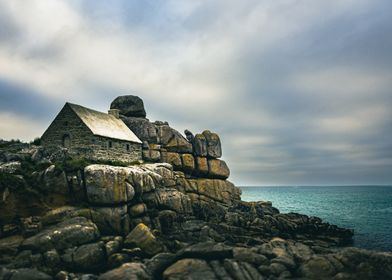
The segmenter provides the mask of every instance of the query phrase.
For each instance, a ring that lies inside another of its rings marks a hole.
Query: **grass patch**
[[[12,148],[13,145],[18,144],[24,144],[18,139],[13,139],[8,141],[0,139],[0,149],[5,149]]]
[[[40,146],[41,144],[41,138],[39,137],[35,137],[37,138],[33,138],[35,139],[29,143],[35,145],[37,146]]]
[[[101,164],[115,166],[126,167],[133,164],[139,164],[138,162],[126,163],[120,161],[100,160],[94,160],[82,158],[69,158],[61,162],[57,162],[55,163],[56,169],[58,169],[67,172],[75,172],[80,170],[81,172],[86,167],[89,165],[96,164]]]

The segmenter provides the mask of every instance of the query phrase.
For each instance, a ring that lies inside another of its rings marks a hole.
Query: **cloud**
[[[392,104],[390,89],[392,85],[392,57],[389,53],[392,46],[392,3],[388,1],[353,0],[345,1],[184,1],[57,1],[15,1],[0,2],[0,122],[14,118],[14,123],[27,123],[31,126],[21,135],[11,126],[2,127],[0,137],[29,139],[39,135],[65,101],[69,101],[105,111],[116,96],[130,93],[139,95],[144,99],[149,119],[166,120],[181,131],[186,128],[198,132],[208,128],[218,132],[222,137],[224,156],[232,170],[232,179],[239,184],[274,184],[391,183],[391,148],[392,114],[389,109]],[[29,118],[35,122],[25,122]]]
[[[1,134],[0,139],[18,139],[26,141],[32,140],[36,137],[39,137],[43,133],[46,128],[44,123],[37,121],[28,117],[21,116],[17,114],[5,112],[0,112],[0,128]]]
[[[28,88],[23,87],[8,80],[4,80],[0,78],[0,88],[1,96],[0,111],[13,113],[17,112],[21,115],[37,120],[42,119],[47,119],[49,113],[55,113],[53,106],[56,102]]]

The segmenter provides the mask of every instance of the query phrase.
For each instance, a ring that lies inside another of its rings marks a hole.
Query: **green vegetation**
[[[61,162],[57,162],[55,163],[56,169],[62,170],[66,172],[74,172],[79,170],[83,170],[86,166],[93,164],[103,164],[115,166],[120,166],[124,167],[137,163],[131,163],[131,164],[118,161],[100,160],[94,160],[82,158],[69,158]]]
[[[18,139],[12,139],[8,141],[7,139],[7,141],[2,139],[0,139],[0,149],[7,148],[15,144],[18,144],[23,143]]]
[[[23,179],[16,175],[5,173],[0,173],[0,191],[4,191],[7,188],[14,191],[22,190],[25,186],[25,183]]]
[[[40,146],[41,144],[41,138],[40,137],[36,137],[33,141],[32,141],[29,143],[37,146]]]

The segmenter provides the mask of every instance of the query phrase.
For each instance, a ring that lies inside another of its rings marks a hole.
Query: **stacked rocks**
[[[216,179],[227,179],[230,174],[229,168],[224,161],[219,159],[222,155],[221,142],[218,135],[208,130],[194,136],[190,131],[186,131],[187,139],[176,130],[170,127],[168,123],[160,121],[150,122],[146,117],[143,101],[138,96],[129,95],[117,97],[111,104],[110,108],[119,110],[121,118],[125,123],[143,142],[143,157],[145,161],[154,162],[163,162],[170,163],[176,171],[183,171],[187,176]]]
[[[128,167],[117,167],[105,165],[90,165],[84,169],[87,200],[89,204],[93,206],[92,210],[98,212],[101,218],[105,220],[105,224],[109,226],[104,228],[107,234],[120,234],[124,235],[129,233],[130,229],[140,223],[160,228],[159,218],[167,212],[160,214],[160,210],[171,210],[175,216],[178,212],[184,215],[191,214],[192,211],[189,198],[175,188],[175,181],[171,166],[163,163],[159,164],[150,164]],[[149,210],[155,210],[153,215],[149,215]]]
[[[284,214],[272,206],[271,202],[241,202],[240,190],[227,180],[229,172],[226,164],[220,159],[222,152],[219,136],[209,131],[194,135],[189,131],[185,132],[186,138],[164,122],[148,122],[141,98],[126,96],[117,98],[110,107],[120,109],[121,117],[127,124],[144,142],[144,159],[153,163],[138,164],[125,167],[102,164],[92,164],[74,169],[64,168],[66,159],[60,149],[54,151],[19,143],[15,146],[3,142],[0,152],[0,280],[33,279],[169,279],[379,279],[392,279],[392,254],[349,248],[338,248],[352,243],[353,232],[324,222],[319,218],[293,213]]]

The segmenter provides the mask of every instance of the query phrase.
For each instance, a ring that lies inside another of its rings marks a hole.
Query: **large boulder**
[[[0,268],[0,279],[15,280],[49,280],[53,279],[51,276],[34,268],[28,268],[12,269]]]
[[[120,114],[129,117],[136,117],[145,118],[146,116],[146,110],[145,112],[143,101],[140,97],[131,95],[126,95],[124,96],[120,96],[115,99],[110,105],[110,109],[116,109],[120,110]]]
[[[201,279],[220,279],[216,277],[214,272],[207,262],[205,260],[195,259],[182,259],[177,262],[166,269],[163,274],[163,279],[171,280],[188,279],[192,279],[196,280]]]
[[[241,190],[233,184],[227,180],[211,179],[195,179],[177,178],[177,187],[179,191],[183,192],[189,196],[192,200],[192,204],[196,202],[201,199],[206,201],[217,202],[226,205],[231,205],[235,202],[240,200]]]
[[[103,269],[106,261],[105,250],[103,242],[98,242],[96,243],[86,244],[79,247],[72,251],[72,267],[74,270],[86,272],[94,272],[99,271]]]
[[[42,177],[42,183],[40,187],[43,191],[48,192],[48,193],[53,192],[66,195],[69,191],[68,186],[68,184],[65,172],[59,169],[58,168],[57,170],[55,165],[51,165],[43,172]]]
[[[230,173],[230,171],[225,161],[220,160],[216,159],[209,159],[208,162],[208,169],[209,169],[208,173],[208,177],[213,178],[223,179],[227,179],[229,177]]]
[[[147,141],[150,143],[157,143],[158,139],[157,134],[157,129],[155,125],[156,124],[151,123],[148,119],[135,117],[130,117],[120,116],[120,117],[123,121],[135,134],[141,141]]]
[[[70,200],[70,195],[68,183],[67,178],[65,172],[61,170],[56,168],[55,165],[50,165],[46,170],[42,172],[39,186],[42,191],[47,194],[44,198],[47,203],[52,206],[62,206],[67,204]]]
[[[182,169],[182,163],[180,154],[173,152],[161,152],[161,161],[167,163],[171,164],[176,170]]]
[[[207,142],[207,153],[208,157],[216,158],[220,158],[222,156],[222,152],[220,139],[218,135],[208,130],[204,130],[203,134]]]
[[[171,129],[172,133],[172,137],[164,146],[168,151],[172,151],[182,153],[192,153],[193,149],[192,148],[192,144],[185,139],[179,132],[173,129]]]
[[[208,175],[209,168],[208,166],[208,162],[206,157],[195,157],[196,167],[196,174],[199,176],[204,177]]]
[[[147,211],[147,207],[146,204],[142,203],[137,203],[139,204],[134,205],[129,208],[129,215],[132,217],[136,217],[144,215]]]
[[[20,248],[44,252],[53,249],[57,249],[59,250],[69,248],[91,242],[96,240],[99,238],[100,234],[96,225],[86,218],[81,217],[77,217],[66,220],[57,225],[50,227],[31,237],[24,240]]]
[[[187,173],[192,174],[195,169],[195,160],[192,154],[183,154],[181,155],[182,165],[182,169]]]
[[[147,144],[149,145],[145,147],[142,152],[143,154],[143,159],[148,162],[156,162],[160,161],[161,157],[161,146],[156,144]]]
[[[159,242],[151,231],[149,227],[148,227],[142,223],[140,223],[128,234],[124,241],[124,246],[132,248],[139,247],[146,255],[151,256],[163,251],[163,245]]]
[[[193,150],[192,145],[181,133],[176,130],[172,128],[167,124],[166,123],[156,122],[157,131],[158,139],[159,144],[162,144],[165,149],[172,152],[183,153],[192,153]]]
[[[193,139],[193,148],[194,154],[195,156],[199,156],[206,157],[207,155],[207,141],[204,135],[202,134],[196,134],[194,138]]]
[[[128,234],[129,232],[130,222],[126,205],[119,205],[121,206],[103,207],[95,207],[94,210],[90,211],[93,220],[99,218],[100,225],[96,224],[101,229],[102,233],[111,234]],[[94,215],[93,211],[97,212],[98,216]]]
[[[130,201],[135,196],[135,191],[133,187],[127,179],[129,176],[128,170],[124,168],[105,165],[90,165],[85,168],[85,174],[87,198],[90,203],[95,204],[107,204],[124,203]]]
[[[48,210],[48,206],[44,201],[42,194],[33,189],[29,186],[21,175],[0,173],[0,226],[9,223],[13,223],[17,219],[22,217],[37,216],[43,215]]]
[[[151,279],[151,278],[146,271],[146,270],[145,266],[141,263],[126,263],[121,266],[120,267],[107,272],[99,276],[98,280],[119,280],[123,279],[136,280],[147,280]]]
[[[164,175],[171,174],[171,171],[167,169],[165,164],[157,164],[155,165],[145,165],[125,167],[118,167],[106,165],[90,165],[85,168],[85,177],[87,198],[90,203],[96,205],[104,205],[123,204],[132,200],[134,196],[138,197],[143,193],[153,191],[157,186],[162,184],[167,179],[159,174],[163,169],[168,170]],[[161,171],[155,172],[154,168]]]
[[[176,189],[165,188],[163,189],[159,189],[154,192],[143,194],[142,198],[149,208],[154,209],[164,210],[169,209],[167,210],[172,210],[180,214],[192,214],[191,202],[188,196],[181,192]]]

